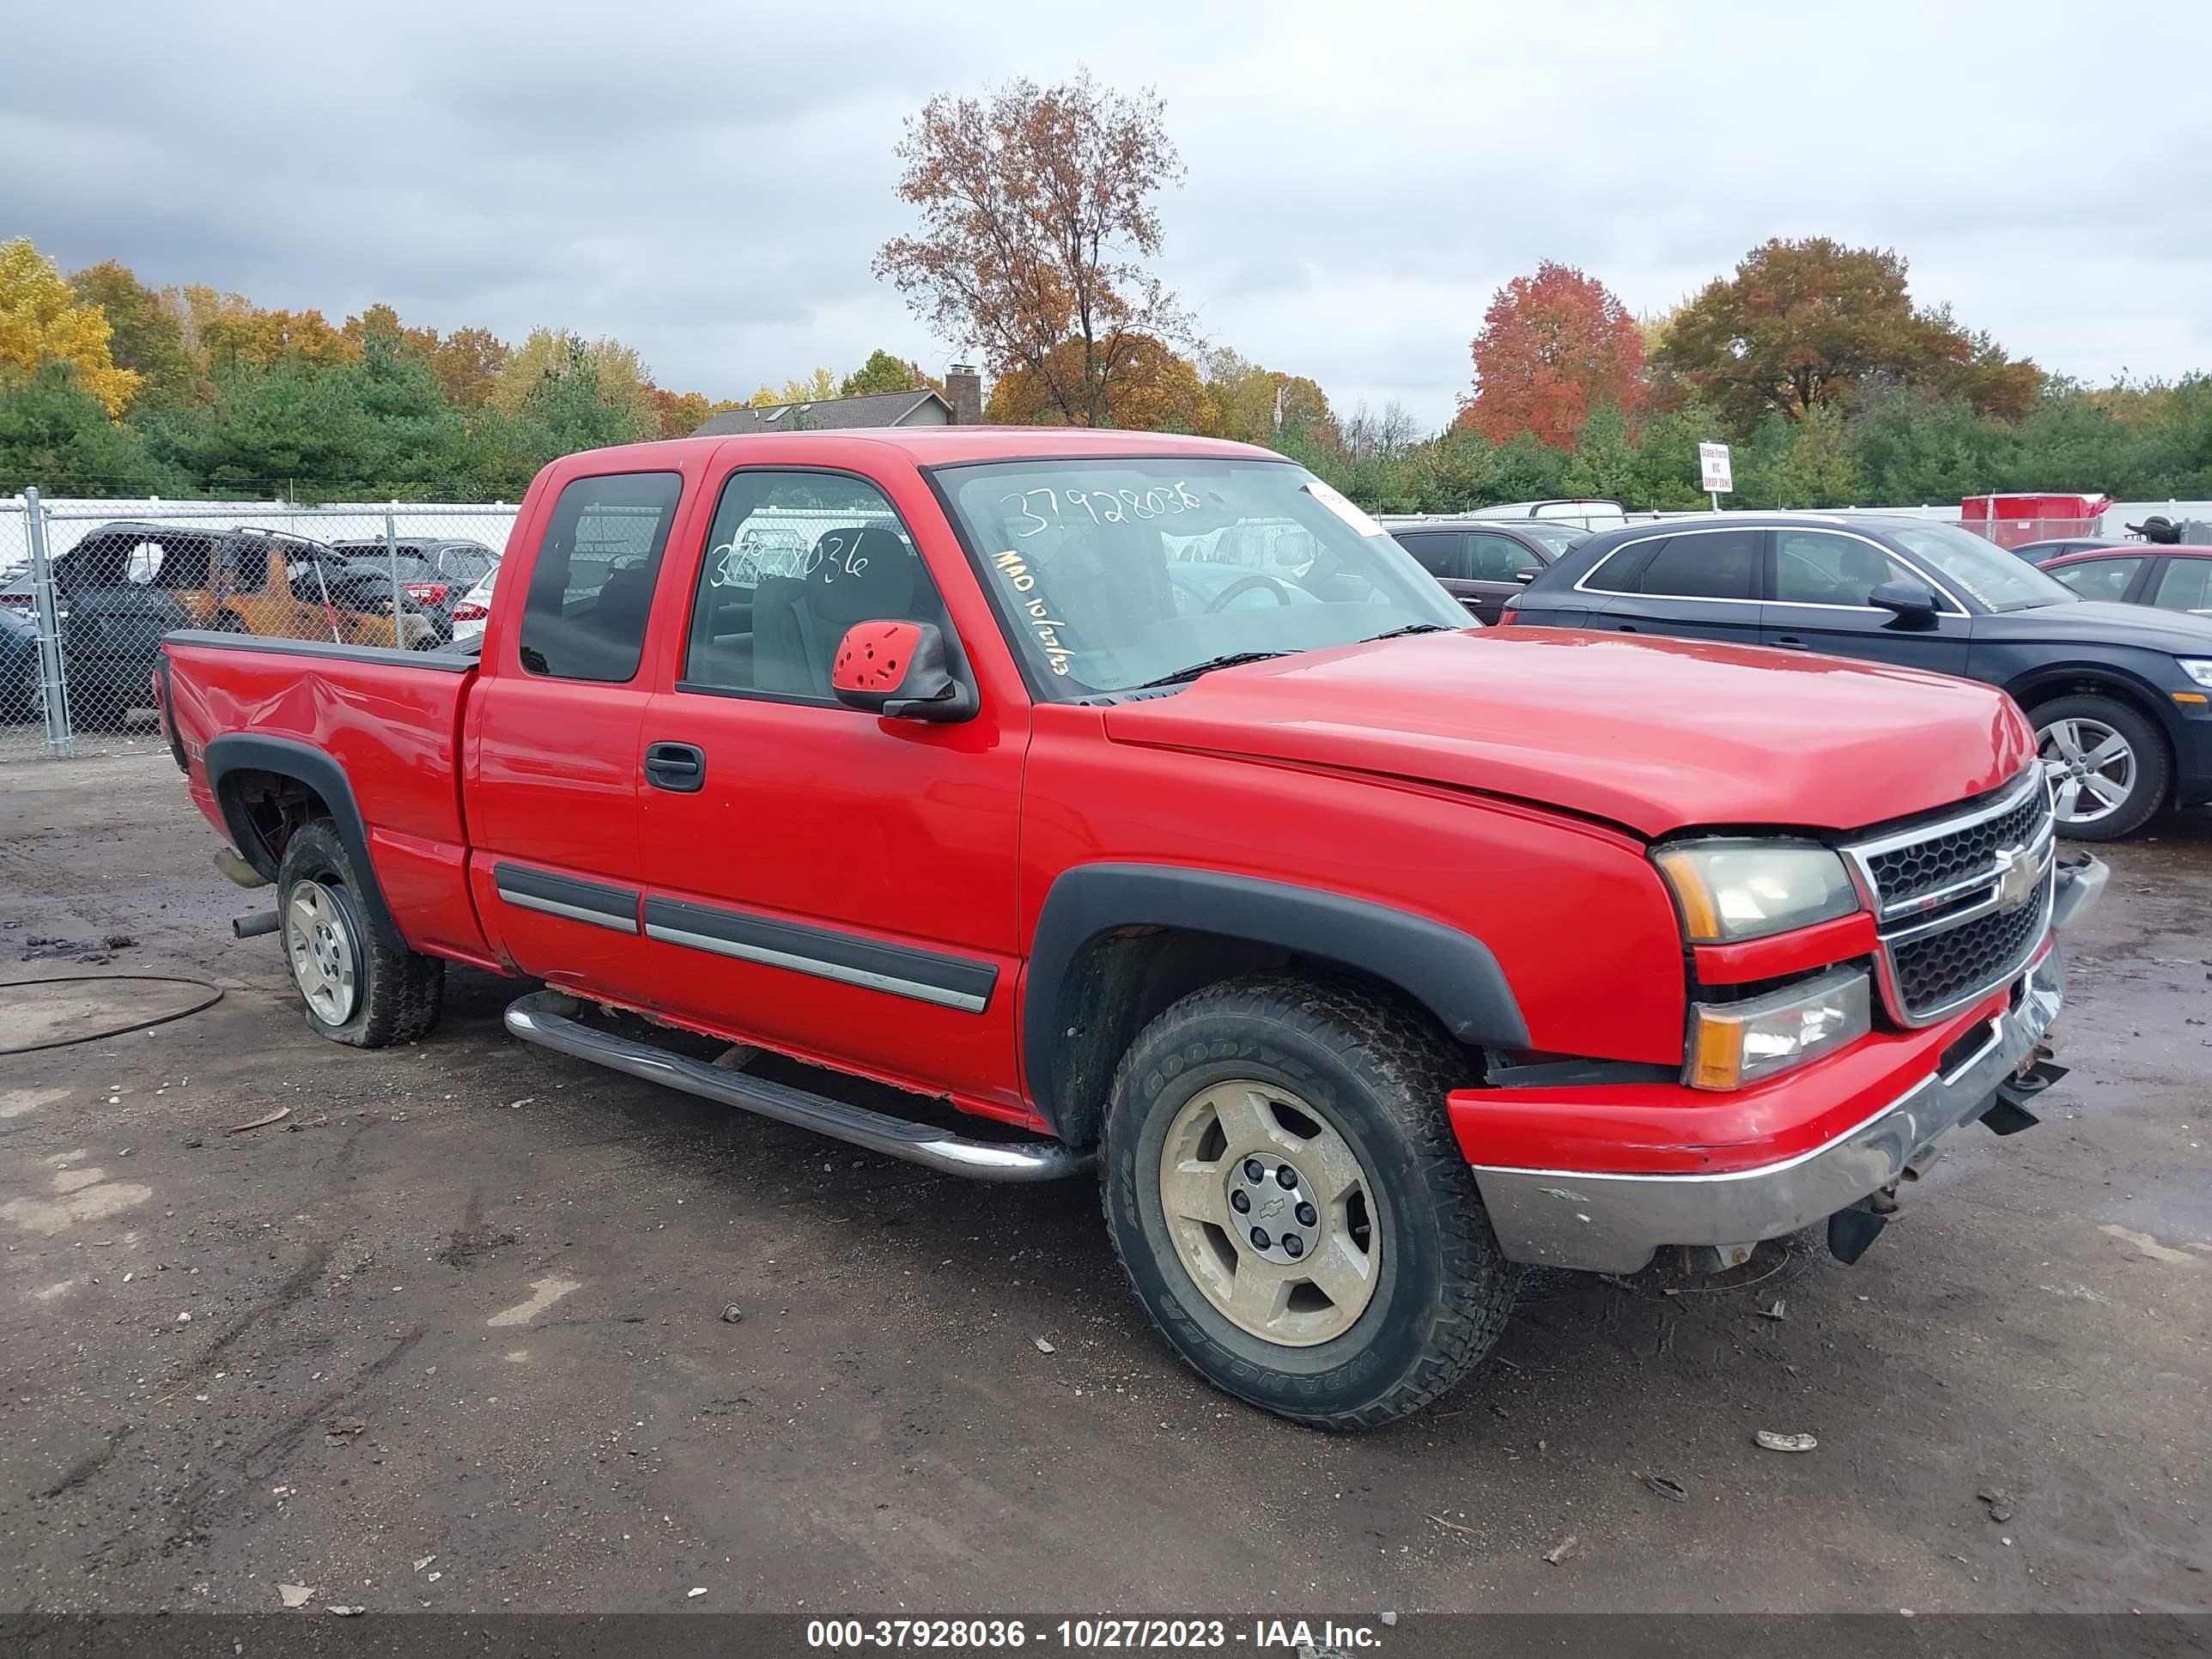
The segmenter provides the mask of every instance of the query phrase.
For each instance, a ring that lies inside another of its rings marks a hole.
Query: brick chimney
[[[945,381],[953,424],[975,425],[982,423],[982,389],[979,371],[972,365],[956,363],[949,367]]]

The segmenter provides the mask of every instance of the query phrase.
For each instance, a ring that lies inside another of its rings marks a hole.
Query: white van
[[[1562,498],[1497,505],[1475,508],[1457,516],[1467,518],[1544,519],[1569,520],[1589,532],[1626,527],[1628,521],[1624,507],[1616,501],[1591,498]]]

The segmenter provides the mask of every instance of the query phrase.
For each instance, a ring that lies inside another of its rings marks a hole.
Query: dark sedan
[[[1482,623],[1495,625],[1505,601],[1518,595],[1522,586],[1589,533],[1580,526],[1565,521],[1434,519],[1384,520],[1386,528],[1445,588]]]
[[[2054,560],[2078,552],[2106,549],[2119,545],[2109,538],[2091,537],[2056,538],[2022,543],[2009,550],[2014,556],[2039,566],[2045,566]]]
[[[2203,617],[2212,617],[2212,546],[2136,544],[2068,556],[2043,565],[2046,573],[2084,599],[2135,604]]]
[[[1971,678],[2005,688],[2028,712],[2037,728],[2063,834],[2101,840],[2136,831],[2166,803],[2188,807],[2212,799],[2212,619],[2088,600],[2003,549],[1952,526],[1903,519],[1744,514],[1669,520],[1600,534],[1581,543],[1544,571],[1506,608],[1507,623],[1692,637],[1879,660]]]

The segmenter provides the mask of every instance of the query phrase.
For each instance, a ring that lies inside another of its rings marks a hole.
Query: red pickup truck
[[[1854,1260],[1949,1131],[1977,1118],[2002,1133],[2031,1123],[2062,987],[2052,931],[2098,895],[2104,866],[2059,864],[2029,726],[2000,691],[1949,678],[1784,653],[1544,630],[1482,631],[1370,518],[1295,464],[1235,444],[1109,432],[954,428],[685,440],[569,456],[541,473],[522,507],[479,655],[409,653],[207,633],[172,635],[158,680],[165,731],[234,878],[276,884],[270,915],[315,1030],[364,1048],[423,1037],[435,1024],[447,962],[538,982],[506,1016],[516,1036],[943,1170],[1016,1182],[1102,1170],[1106,1224],[1139,1298],[1174,1348],[1221,1389],[1294,1419],[1336,1428],[1377,1425],[1431,1401],[1482,1358],[1512,1309],[1521,1263],[1630,1273],[1668,1245],[1714,1268],[1816,1222]],[[906,1091],[902,1115],[746,1071],[762,1049]]]

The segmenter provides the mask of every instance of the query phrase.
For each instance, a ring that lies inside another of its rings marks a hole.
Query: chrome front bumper
[[[1990,1112],[2004,1085],[2028,1063],[2063,1003],[2064,975],[2054,945],[2023,974],[2007,1010],[1985,1023],[1985,1040],[1947,1072],[1931,1073],[1858,1127],[1813,1151],[1756,1169],[1714,1174],[1606,1174],[1473,1166],[1480,1194],[1504,1255],[1523,1262],[1613,1273],[1636,1273],[1664,1245],[1714,1246],[1729,1255],[1814,1224],[1935,1162],[1942,1135]],[[2053,928],[2077,921],[2094,906],[2106,882],[2106,866],[2093,859],[2059,869]]]

